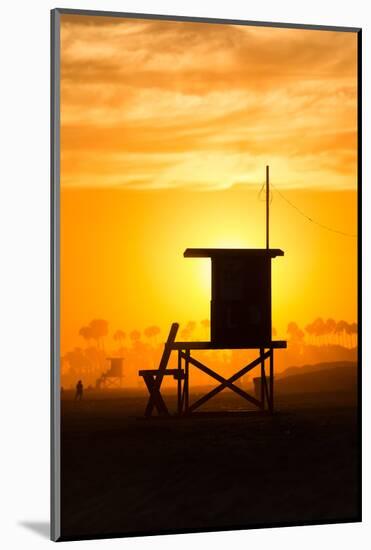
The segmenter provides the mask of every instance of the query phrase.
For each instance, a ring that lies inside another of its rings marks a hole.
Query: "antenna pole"
[[[269,167],[267,164],[266,169],[266,249],[269,249],[269,204],[270,200],[269,193]]]

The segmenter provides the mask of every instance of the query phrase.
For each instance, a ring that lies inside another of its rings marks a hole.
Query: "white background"
[[[44,0],[12,2],[8,0],[1,8],[0,33],[1,46],[0,85],[1,178],[0,189],[0,408],[1,429],[0,436],[0,543],[4,549],[31,549],[53,544],[48,539],[49,501],[49,270],[50,261],[49,250],[49,62],[50,8],[58,7],[244,19],[252,20],[363,27],[364,52],[370,52],[368,1],[312,0],[304,2],[283,0],[236,1],[230,0],[218,3],[204,0],[168,1],[63,1],[60,5]],[[294,549],[321,548],[366,548],[370,530],[370,406],[371,388],[368,370],[370,322],[370,312],[366,310],[370,303],[369,283],[363,288],[364,324],[363,394],[364,398],[364,523],[298,528],[267,529],[236,532],[65,543],[72,546],[83,545],[87,548],[102,546],[112,548],[125,545],[129,549],[169,549],[176,545],[178,550],[208,546],[214,547]],[[365,165],[363,180],[364,243],[369,239],[370,227],[367,218],[371,194]],[[370,97],[370,62],[364,59],[364,97]],[[364,244],[363,279],[371,283],[370,261]],[[370,126],[370,114],[367,103],[364,107],[364,139],[366,143]],[[364,166],[367,161],[364,146]]]

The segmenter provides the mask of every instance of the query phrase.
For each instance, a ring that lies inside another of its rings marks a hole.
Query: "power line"
[[[266,202],[266,199],[264,195],[264,198],[261,198],[266,185],[266,183],[264,182],[258,194],[258,200],[261,202]],[[272,204],[273,200],[273,192],[271,188],[269,194],[270,200],[269,204]],[[271,183],[270,185],[272,185]]]
[[[302,216],[310,222],[316,225],[321,228],[334,233],[353,238],[357,238],[357,235],[344,232],[340,230],[335,229],[319,222],[315,220],[311,217],[306,214],[291,201],[284,196],[277,188],[276,186],[271,183],[270,184],[281,198],[294,209]],[[265,182],[261,188],[258,195],[259,201],[265,185]]]

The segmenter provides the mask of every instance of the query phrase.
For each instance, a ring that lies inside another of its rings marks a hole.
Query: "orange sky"
[[[160,324],[165,332],[172,321],[201,320],[209,315],[209,260],[183,259],[183,250],[188,247],[264,247],[264,205],[257,196],[264,178],[266,164],[270,164],[272,182],[288,199],[319,222],[355,235],[356,231],[357,148],[356,143],[356,34],[333,32],[63,15],[61,26],[61,322],[62,352],[81,343],[77,329],[97,317],[108,319],[111,329],[143,328],[149,324]],[[319,316],[356,320],[356,239],[328,232],[306,221],[274,191],[272,205],[271,246],[284,249],[285,257],[274,260],[273,281],[273,321],[283,336],[286,323],[292,319],[304,324]]]

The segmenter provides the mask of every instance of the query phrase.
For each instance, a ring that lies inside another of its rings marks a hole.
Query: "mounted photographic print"
[[[52,540],[70,540],[361,521],[360,360],[360,257],[361,29],[56,9],[52,15]]]

